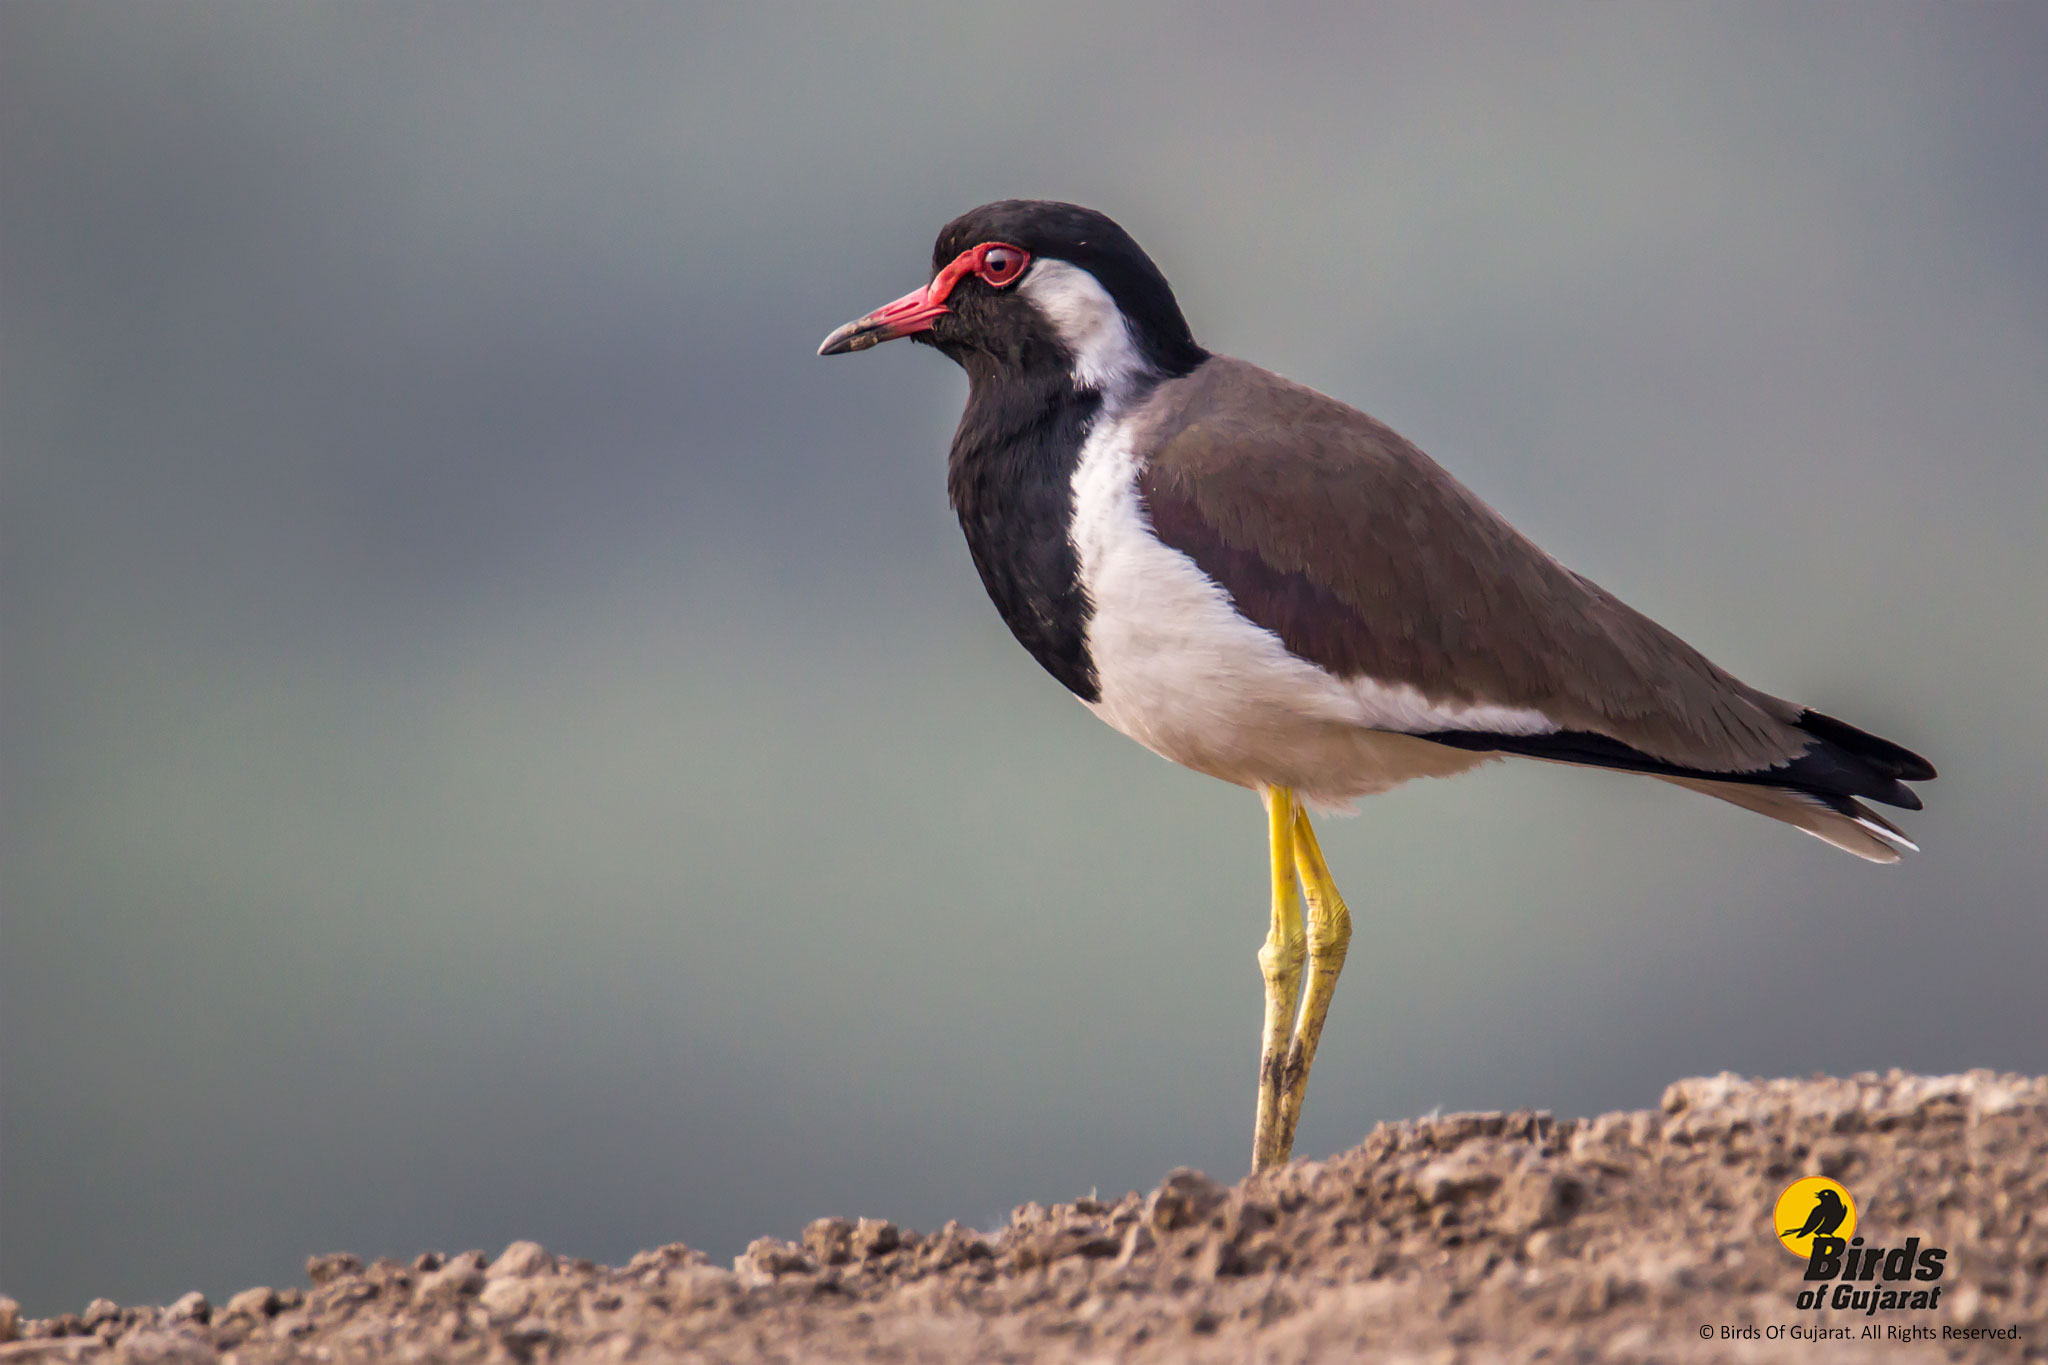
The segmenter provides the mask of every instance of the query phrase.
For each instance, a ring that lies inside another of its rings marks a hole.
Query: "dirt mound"
[[[1976,1073],[1939,1078],[1894,1074],[1750,1082],[1731,1075],[1674,1083],[1658,1110],[1557,1122],[1546,1114],[1461,1114],[1379,1127],[1355,1150],[1225,1186],[1183,1169],[1149,1194],[1016,1209],[1009,1226],[990,1235],[954,1225],[920,1234],[877,1220],[818,1219],[794,1243],[760,1238],[727,1270],[680,1244],[644,1252],[619,1269],[560,1259],[520,1242],[489,1263],[481,1253],[364,1265],[346,1254],[314,1258],[308,1288],[248,1290],[213,1308],[194,1294],[167,1308],[122,1308],[100,1299],[82,1315],[15,1324],[0,1301],[1,1360],[388,1360],[1003,1360],[1816,1359],[2048,1359],[2048,1079]],[[1772,1206],[1790,1181],[1811,1174],[1831,1176],[1852,1192],[1860,1249],[1916,1247],[1901,1260],[1817,1288],[1843,1305],[1798,1309],[1807,1267],[1771,1235]]]

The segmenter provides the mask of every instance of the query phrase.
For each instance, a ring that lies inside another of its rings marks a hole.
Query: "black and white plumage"
[[[837,354],[905,335],[941,350],[966,370],[970,394],[949,456],[948,489],[985,587],[1020,643],[1104,721],[1173,761],[1229,781],[1326,807],[1511,755],[1649,774],[1758,811],[1871,861],[1889,862],[1914,845],[1862,802],[1920,808],[1907,783],[1933,778],[1933,767],[1906,749],[1741,683],[1681,640],[1543,552],[1412,445],[1361,411],[1196,343],[1162,274],[1131,238],[1106,216],[1073,205],[1013,199],[971,210],[940,233],[929,285],[827,337],[820,353]]]

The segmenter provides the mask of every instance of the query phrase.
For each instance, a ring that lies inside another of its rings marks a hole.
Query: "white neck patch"
[[[1081,386],[1101,391],[1113,408],[1139,379],[1151,373],[1114,298],[1091,273],[1067,261],[1035,259],[1016,288],[1046,317],[1074,358],[1074,378]]]

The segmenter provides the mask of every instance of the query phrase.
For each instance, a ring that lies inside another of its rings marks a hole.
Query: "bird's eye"
[[[1014,281],[1021,273],[1028,260],[1028,255],[1019,249],[1007,245],[993,244],[983,248],[978,276],[993,287],[1002,287]]]

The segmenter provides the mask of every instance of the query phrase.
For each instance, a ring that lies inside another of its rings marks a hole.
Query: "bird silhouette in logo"
[[[1831,1189],[1823,1188],[1817,1193],[1815,1206],[1800,1227],[1783,1231],[1782,1236],[1796,1238],[1832,1235],[1842,1224],[1849,1210],[1839,1194]]]

